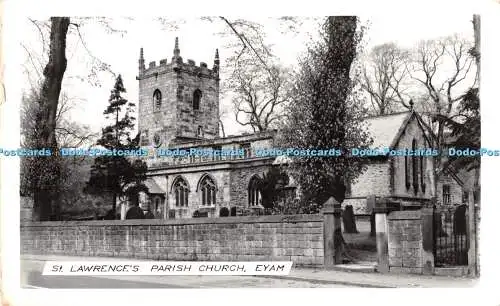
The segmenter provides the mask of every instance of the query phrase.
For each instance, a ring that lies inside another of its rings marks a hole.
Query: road
[[[60,289],[110,289],[133,288],[141,289],[174,288],[347,288],[347,286],[340,285],[312,283],[310,282],[251,276],[56,276],[42,275],[44,261],[28,260],[21,260],[21,287],[28,289],[41,289],[45,288]]]

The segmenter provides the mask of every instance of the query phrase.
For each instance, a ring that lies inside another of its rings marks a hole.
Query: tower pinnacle
[[[218,77],[219,71],[220,62],[218,49],[216,49],[214,63],[213,70],[216,74]]]
[[[178,37],[176,37],[175,40],[174,55],[174,56],[178,57],[180,55],[180,51],[179,46]]]
[[[145,69],[145,63],[143,49],[141,46],[140,50],[139,65],[139,72],[142,73]]]

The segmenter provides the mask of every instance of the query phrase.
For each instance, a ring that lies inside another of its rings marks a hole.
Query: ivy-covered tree
[[[148,190],[143,182],[146,178],[147,166],[144,161],[139,159],[133,160],[131,156],[121,156],[117,154],[109,155],[105,155],[97,156],[91,171],[91,176],[85,189],[88,193],[103,193],[108,192],[113,195],[112,204],[112,216],[116,216],[116,207],[117,197],[126,196],[136,205],[138,201],[138,192]],[[136,152],[140,149],[139,144],[139,134],[133,138],[130,136],[134,128],[136,118],[132,115],[134,112],[135,104],[122,97],[122,93],[126,91],[120,74],[116,80],[114,87],[111,91],[109,102],[104,114],[108,120],[113,120],[111,124],[102,129],[102,133],[101,137],[96,144],[112,152],[118,152],[119,149],[123,152]]]
[[[307,56],[300,64],[300,70],[296,78],[296,83],[287,121],[282,131],[280,140],[281,146],[302,149],[329,149],[334,148],[342,151],[341,156],[294,156],[289,166],[289,172],[299,184],[303,193],[309,199],[303,203],[313,203],[321,205],[332,196],[341,203],[345,198],[346,182],[355,180],[362,172],[364,167],[362,158],[351,157],[347,154],[351,148],[366,148],[372,143],[366,127],[362,122],[365,111],[357,98],[359,93],[351,75],[351,67],[356,56],[362,32],[357,30],[358,19],[354,16],[335,16],[327,18],[321,35],[322,39],[310,48]]]
[[[260,190],[262,198],[262,205],[266,210],[272,209],[277,200],[278,200],[281,188],[287,185],[289,180],[288,176],[278,167],[271,167],[267,172],[263,174],[263,178],[259,181],[258,188]]]

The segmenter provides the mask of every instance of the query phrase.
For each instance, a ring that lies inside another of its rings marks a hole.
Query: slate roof
[[[149,178],[145,180],[144,183],[148,188],[149,189],[148,192],[150,194],[163,194],[166,192],[151,178]]]
[[[411,117],[411,112],[407,111],[407,112],[396,113],[392,114],[379,116],[369,117],[365,119],[368,124],[368,129],[373,140],[372,148],[382,148],[387,147],[392,148]]]

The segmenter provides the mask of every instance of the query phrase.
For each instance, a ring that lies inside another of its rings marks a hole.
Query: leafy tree
[[[320,205],[332,196],[339,202],[344,201],[346,188],[345,181],[354,180],[362,173],[364,167],[362,159],[348,156],[345,151],[355,147],[361,148],[368,147],[372,141],[362,120],[365,111],[357,99],[359,93],[350,75],[352,65],[357,53],[357,47],[361,37],[361,31],[356,31],[358,21],[355,16],[339,17],[327,17],[321,40],[310,48],[308,56],[301,62],[287,121],[284,127],[279,141],[283,147],[290,147],[302,149],[326,149],[335,148],[343,151],[341,155],[336,157],[326,156],[302,156],[294,157],[289,166],[290,173],[299,184],[306,197]]]
[[[96,157],[91,171],[91,175],[86,187],[86,191],[90,193],[100,193],[109,192],[113,195],[112,206],[112,212],[116,214],[116,202],[118,197],[126,196],[136,204],[138,203],[138,194],[141,190],[147,192],[147,188],[143,182],[146,178],[147,165],[142,161],[138,159],[133,161],[127,156],[102,155]],[[132,152],[140,150],[139,143],[139,134],[132,139],[130,135],[134,127],[136,119],[132,116],[135,108],[135,104],[122,97],[121,94],[126,92],[121,76],[119,75],[111,92],[108,105],[104,113],[107,119],[112,119],[113,123],[102,129],[102,137],[98,139],[97,144],[111,151],[115,149]]]
[[[260,190],[262,198],[262,206],[266,209],[272,209],[274,205],[278,199],[280,188],[288,184],[289,179],[287,175],[278,167],[271,167],[268,172],[263,174],[263,178],[259,181],[258,185],[258,189]]]
[[[458,112],[456,115],[449,117],[442,116],[438,117],[446,126],[450,128],[451,132],[449,136],[450,142],[446,145],[459,149],[464,149],[468,148],[472,150],[479,150],[481,147],[481,128],[479,89],[477,88],[470,88],[462,97],[458,108]],[[480,156],[449,156],[447,162],[442,166],[445,168],[452,166],[458,169],[464,169],[468,171],[474,170],[480,167]]]

